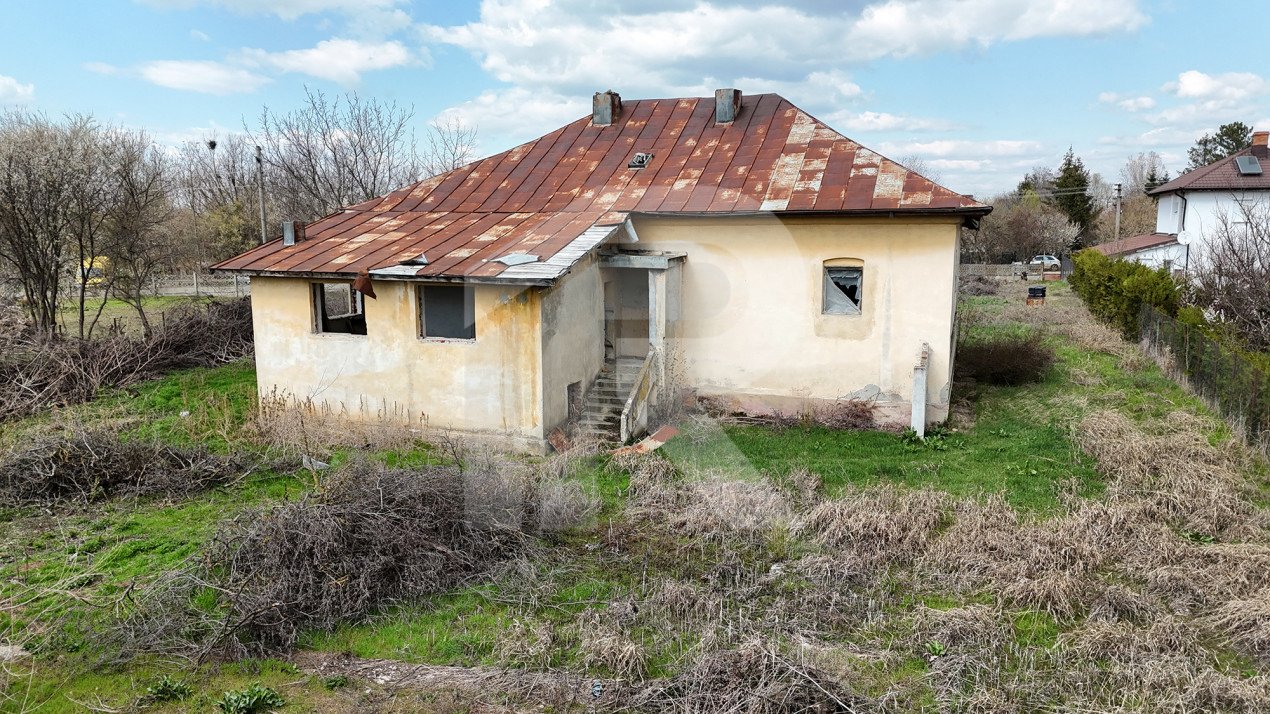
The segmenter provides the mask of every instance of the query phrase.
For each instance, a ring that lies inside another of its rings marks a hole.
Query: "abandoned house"
[[[572,420],[588,430],[626,440],[646,429],[651,407],[682,389],[739,412],[802,409],[846,397],[873,401],[879,421],[922,426],[947,415],[953,354],[959,229],[976,224],[991,208],[939,186],[834,131],[780,96],[722,89],[714,97],[624,101],[614,92],[596,93],[591,114],[531,142],[286,231],[285,235],[215,267],[250,276],[260,393],[287,394],[366,418],[403,413],[428,424],[524,451],[544,452],[552,431]]]

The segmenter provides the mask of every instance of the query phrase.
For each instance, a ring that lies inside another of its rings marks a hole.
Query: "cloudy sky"
[[[1196,137],[1234,119],[1270,129],[1270,48],[1255,38],[1270,19],[1270,3],[1169,0],[720,0],[689,2],[670,0],[287,0],[14,0],[8,3],[0,53],[0,103],[53,113],[78,112],[147,130],[168,143],[239,129],[266,105],[278,111],[298,106],[306,86],[330,92],[353,91],[414,106],[420,128],[436,116],[455,115],[478,128],[482,153],[491,153],[540,135],[587,112],[593,91],[612,88],[628,98],[709,95],[717,87],[737,87],[747,94],[777,91],[843,133],[893,158],[920,155],[953,190],[984,196],[1012,188],[1033,165],[1057,165],[1068,146],[1111,181],[1130,153],[1155,149],[1175,175],[1185,164],[1185,150]]]

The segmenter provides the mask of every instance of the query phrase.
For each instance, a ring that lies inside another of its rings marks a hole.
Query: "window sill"
[[[432,337],[419,337],[418,341],[422,343],[448,344],[471,345],[475,345],[477,341],[475,338],[470,339],[460,338]]]
[[[367,335],[353,333],[331,332],[311,332],[310,335],[317,337],[333,339],[366,339]]]

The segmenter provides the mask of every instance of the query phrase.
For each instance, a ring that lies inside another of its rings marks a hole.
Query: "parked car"
[[[1054,271],[1061,270],[1061,262],[1058,257],[1051,255],[1036,255],[1029,261],[1029,267],[1037,266],[1044,270],[1050,270]]]

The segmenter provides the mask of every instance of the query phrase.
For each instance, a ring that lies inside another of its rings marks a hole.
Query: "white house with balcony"
[[[1157,225],[1154,233],[1129,237],[1098,246],[1097,250],[1111,257],[1118,257],[1156,267],[1162,267],[1185,274],[1204,264],[1209,237],[1225,223],[1234,225],[1248,222],[1248,209],[1255,206],[1270,207],[1270,132],[1260,131],[1253,134],[1251,146],[1233,155],[1187,173],[1148,192],[1157,199]]]

